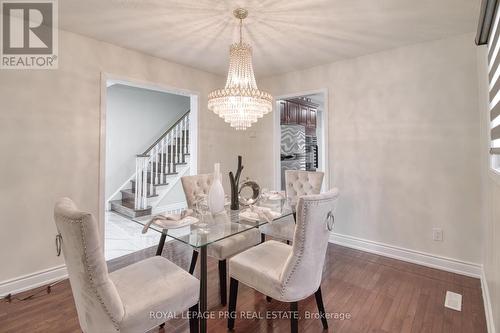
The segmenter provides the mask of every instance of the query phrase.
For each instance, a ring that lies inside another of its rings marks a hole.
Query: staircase
[[[152,145],[143,153],[136,156],[136,170],[129,183],[125,185],[120,189],[121,199],[109,201],[111,210],[131,218],[148,215],[152,214],[154,208],[160,203],[162,198],[167,194],[180,179],[184,175],[189,171],[189,160],[190,156],[189,139],[189,111],[187,111]]]

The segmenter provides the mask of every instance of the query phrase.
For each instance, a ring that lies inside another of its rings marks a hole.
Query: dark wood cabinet
[[[300,125],[307,126],[308,120],[308,116],[309,110],[307,106],[301,105],[300,108],[298,124]]]
[[[285,101],[279,101],[280,119],[280,123],[282,124],[286,124],[287,122],[287,109],[286,111],[287,102]]]
[[[317,109],[309,108],[308,116],[307,121],[307,127],[316,128],[317,124]]]
[[[300,125],[305,126],[308,132],[312,132],[316,129],[317,123],[317,109],[318,105],[306,100],[300,99],[292,99],[294,100],[279,101],[280,117],[280,121],[282,125]]]
[[[298,118],[299,120],[299,105],[295,103],[291,102],[287,102],[288,114],[288,124],[293,125],[293,124],[297,124],[299,123]]]

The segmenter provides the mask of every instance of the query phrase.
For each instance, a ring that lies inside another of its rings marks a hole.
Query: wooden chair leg
[[[230,293],[229,298],[228,315],[229,313],[228,320],[228,329],[232,330],[234,329],[236,313],[237,296],[238,290],[238,282],[236,279],[232,278],[230,280]]]
[[[166,238],[166,234],[164,233],[162,233],[157,249],[156,254],[157,256],[161,256],[164,246]]]
[[[194,250],[193,251],[192,257],[189,270],[189,273],[192,275],[195,269],[197,261],[198,256],[198,252]]]
[[[220,295],[220,301],[223,306],[226,306],[227,302],[227,275],[226,264],[226,260],[220,260],[218,263],[219,275]]]
[[[290,307],[291,329],[291,333],[298,333],[298,315],[299,317],[298,310],[298,302],[292,302],[290,303]]]
[[[321,287],[316,291],[315,296],[317,305],[319,313],[322,323],[323,327],[325,330],[328,329],[328,323],[326,318],[324,306],[322,297],[321,288]]]
[[[199,310],[198,303],[196,305],[192,306],[189,310],[189,321],[190,333],[199,333],[199,313],[198,315]]]

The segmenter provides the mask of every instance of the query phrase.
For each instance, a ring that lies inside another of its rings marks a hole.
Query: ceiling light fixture
[[[226,84],[224,89],[219,89],[212,92],[208,95],[208,109],[218,115],[237,130],[244,130],[248,128],[259,119],[272,110],[272,96],[268,93],[258,90],[253,70],[252,59],[252,47],[248,44],[242,42],[242,29],[243,21],[248,15],[248,11],[243,8],[238,8],[233,11],[234,16],[240,20],[240,36],[239,43],[232,44],[230,47],[230,57],[229,66]]]

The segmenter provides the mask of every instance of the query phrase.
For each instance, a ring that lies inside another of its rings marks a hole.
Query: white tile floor
[[[138,251],[158,244],[160,236],[160,233],[150,230],[145,234],[141,234],[142,226],[122,216],[112,212],[106,212],[105,219],[105,256],[106,260],[109,260]]]

